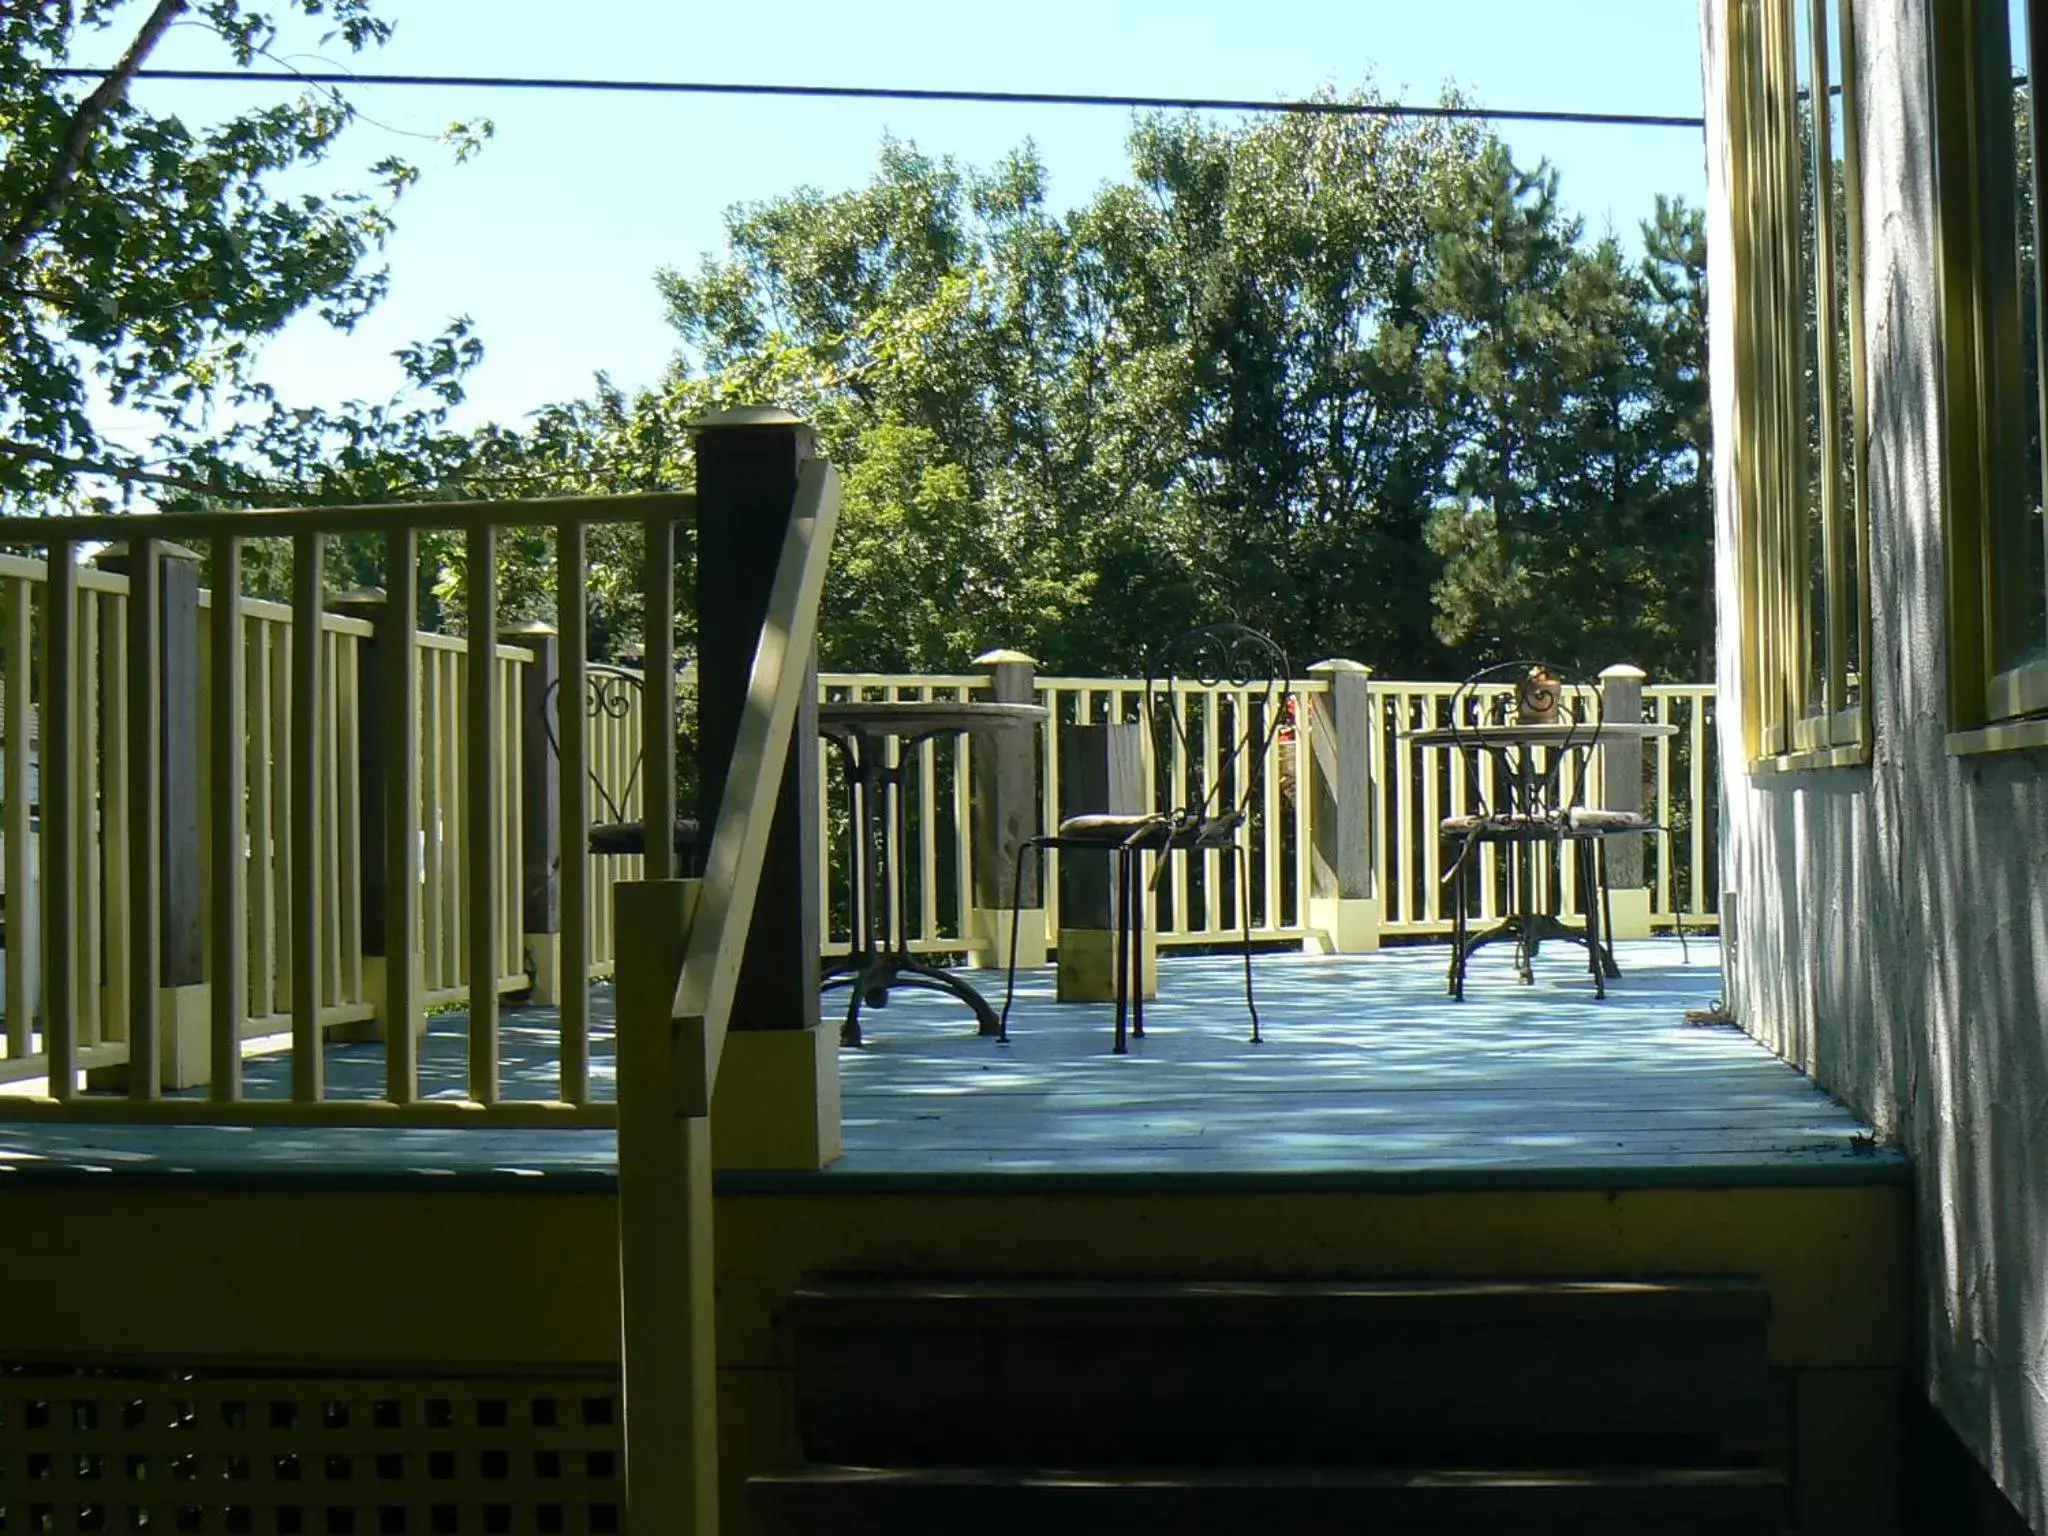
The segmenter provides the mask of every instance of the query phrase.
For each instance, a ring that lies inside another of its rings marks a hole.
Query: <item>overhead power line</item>
[[[269,83],[683,95],[714,95],[1113,108],[1128,110],[1180,110],[1360,117],[1401,117],[1600,125],[1622,127],[1704,129],[1703,116],[1512,109],[1330,100],[1266,100],[1227,98],[1122,96],[1075,93],[519,76],[492,76],[147,68],[137,71],[135,79],[209,83]],[[105,70],[63,66],[47,73],[67,78],[101,78]]]

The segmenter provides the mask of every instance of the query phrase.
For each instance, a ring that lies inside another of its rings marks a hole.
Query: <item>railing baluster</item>
[[[336,653],[339,664],[336,681],[337,721],[335,752],[339,782],[335,813],[339,859],[339,919],[336,925],[340,957],[335,1002],[359,1003],[364,997],[363,954],[363,800],[366,790],[361,781],[361,739],[363,708],[362,667],[363,645],[358,635],[337,635]]]
[[[640,878],[652,882],[672,879],[676,868],[673,831],[676,814],[676,698],[674,621],[676,594],[675,571],[676,547],[674,521],[658,516],[646,524],[644,625],[646,684],[644,689],[641,770],[645,857]]]
[[[560,874],[559,1093],[565,1102],[583,1104],[589,1098],[589,879],[587,789],[589,757],[587,655],[588,648],[584,526],[571,520],[557,529],[557,624],[559,640],[559,670],[554,706],[560,756],[558,797]]]
[[[417,1047],[422,985],[421,936],[421,656],[415,637],[418,626],[417,532],[407,527],[385,536],[385,620],[388,642],[377,647],[384,674],[380,681],[383,783],[364,790],[382,796],[384,841],[383,935],[386,1097],[396,1104],[412,1103],[418,1096]],[[430,820],[427,846],[433,846]]]
[[[957,739],[952,756],[952,803],[954,814],[954,910],[951,926],[952,935],[964,944],[970,933],[974,891],[971,861],[972,838],[970,815],[971,760],[973,733]],[[968,696],[966,690],[957,690],[956,697],[965,700]]]
[[[442,801],[442,774],[447,753],[442,726],[439,652],[411,646],[416,688],[420,697],[421,753],[418,770],[422,786],[424,827],[423,842],[423,989],[436,992],[448,985],[443,956],[442,894],[444,879],[444,824],[447,816]]]
[[[1264,898],[1262,918],[1253,924],[1263,931],[1281,927],[1282,912],[1281,883],[1283,836],[1281,816],[1279,752],[1294,750],[1294,742],[1280,743],[1272,733],[1274,722],[1263,718],[1250,723],[1253,728],[1272,735],[1275,760],[1262,769]],[[1263,709],[1283,709],[1287,700],[1263,697]],[[1247,690],[1239,695],[1239,706],[1250,713],[1252,694]],[[1251,913],[1251,892],[1246,890],[1239,905],[1242,912]],[[1299,791],[1299,758],[1297,754],[1297,795]],[[1240,732],[1245,728],[1245,721],[1239,721]],[[1248,771],[1247,766],[1240,766],[1240,772]]]
[[[248,694],[254,717],[255,761],[249,777],[249,836],[252,886],[249,906],[251,991],[248,1011],[257,1018],[276,1015],[279,986],[273,792],[276,718],[272,709],[272,636],[276,626],[266,619],[249,625],[248,642],[254,652]]]
[[[1040,828],[1048,834],[1057,828],[1059,817],[1059,745],[1066,690],[1048,684],[1043,691],[1043,702],[1047,708],[1047,726],[1042,738],[1044,754],[1041,763],[1041,782],[1044,786]],[[1058,869],[1056,853],[1041,854],[1040,896],[1049,939],[1056,943],[1059,930]],[[1015,879],[1014,867],[1003,875],[1007,882]]]
[[[340,709],[345,683],[340,664],[340,638],[324,626],[324,618],[319,633],[321,677],[325,680],[319,711],[320,745],[316,764],[323,810],[319,841],[319,909],[326,919],[321,925],[319,956],[319,1004],[324,1010],[341,999],[341,930],[344,925],[342,886],[342,850],[338,833],[341,820]]]
[[[160,683],[162,669],[161,574],[155,545],[147,537],[130,540],[127,633],[127,835],[128,1007],[129,1097],[147,1101],[161,1096],[158,992],[161,978],[161,805],[162,717]]]
[[[443,864],[443,886],[440,893],[446,985],[467,988],[469,967],[465,938],[467,931],[468,838],[466,785],[471,744],[464,726],[468,690],[461,655],[440,652],[436,658],[442,677],[440,700],[442,717],[443,835],[446,842]]]
[[[500,707],[497,712],[499,785],[497,816],[500,877],[498,889],[498,977],[509,977],[523,973],[523,852],[518,818],[523,801],[523,777],[519,736],[520,712],[512,703],[523,698],[519,660],[500,655],[497,662]]]
[[[212,781],[211,848],[211,1047],[210,1096],[217,1102],[236,1102],[242,1095],[241,1048],[246,999],[247,875],[245,847],[246,745],[246,707],[241,588],[242,550],[240,539],[229,534],[213,540],[210,677],[212,709],[209,725]]]
[[[1706,813],[1708,805],[1706,763],[1711,738],[1706,726],[1709,694],[1703,690],[1691,695],[1688,717],[1690,818],[1689,835],[1690,860],[1687,887],[1688,915],[1707,916],[1709,911],[1708,869],[1705,846]]]
[[[316,533],[294,536],[289,796],[290,890],[289,940],[292,1014],[292,1098],[301,1103],[324,1098],[324,1062],[320,1023],[320,838],[327,813],[320,801],[319,758],[322,705],[322,629],[324,536]]]
[[[126,739],[127,663],[123,607],[111,616],[112,644],[102,647],[100,637],[103,595],[82,585],[78,601],[76,811],[79,824],[79,864],[70,894],[76,905],[76,937],[80,954],[80,1049],[128,1038],[128,976],[124,924],[114,922],[111,947],[102,943],[103,901],[117,914],[126,910],[128,788]],[[103,709],[112,729],[100,729]]]
[[[274,626],[271,639],[274,654],[268,676],[272,693],[267,707],[275,714],[271,768],[272,784],[270,845],[277,872],[273,892],[275,907],[274,938],[280,1013],[289,1018],[299,975],[292,945],[294,929],[294,829],[293,686],[295,627],[288,621]]]
[[[29,938],[32,916],[40,903],[31,899],[31,848],[29,720],[33,682],[32,587],[25,579],[9,579],[5,584],[4,644],[5,654],[4,729],[4,765],[0,765],[5,797],[4,847],[8,937],[6,973],[7,1055],[17,1059],[31,1055],[34,998]]]
[[[929,944],[938,939],[937,879],[938,855],[936,800],[937,761],[935,740],[928,738],[918,748],[918,801],[919,939]],[[928,689],[924,691],[927,700],[932,695]]]
[[[470,1099],[484,1105],[499,1101],[498,954],[496,908],[500,875],[495,820],[496,666],[497,609],[494,529],[486,525],[470,529],[467,541],[467,675],[465,820],[467,845],[466,918],[468,925],[468,1070]]]
[[[77,575],[72,544],[56,540],[48,549],[46,587],[46,647],[39,750],[43,911],[43,1024],[50,1096],[70,1101],[77,1092],[77,1043],[78,965],[73,939],[74,911],[70,896],[78,861],[78,839],[72,804],[76,730],[76,689],[72,673],[76,663]]]

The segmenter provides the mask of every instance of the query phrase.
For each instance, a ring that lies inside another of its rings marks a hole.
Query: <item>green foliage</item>
[[[1387,672],[1446,677],[1512,651],[1588,666],[1629,658],[1664,676],[1698,676],[1711,640],[1703,244],[1697,213],[1661,204],[1634,267],[1562,213],[1554,174],[1517,167],[1497,140],[1466,122],[1299,114],[1221,128],[1187,115],[1142,118],[1129,136],[1130,176],[1063,215],[1048,208],[1044,170],[1029,145],[988,169],[965,168],[888,139],[867,185],[832,194],[805,188],[730,212],[722,253],[658,277],[682,350],[662,387],[628,396],[607,383],[512,430],[453,431],[448,419],[482,350],[465,320],[399,357],[405,386],[394,400],[309,408],[278,400],[251,375],[257,347],[308,309],[347,328],[384,293],[375,257],[414,168],[386,159],[368,190],[285,196],[327,157],[353,115],[344,99],[317,92],[200,130],[129,103],[124,80],[180,16],[210,26],[228,58],[246,63],[268,49],[281,20],[318,19],[356,50],[387,35],[365,0],[31,1],[0,18],[0,316],[0,508],[105,501],[141,485],[162,506],[356,502],[688,488],[690,422],[721,405],[778,402],[814,422],[848,492],[824,617],[827,665],[957,669],[993,645],[1027,649],[1048,672],[1131,671],[1158,637],[1197,621],[1233,616],[1272,631],[1300,661],[1347,654]],[[639,543],[622,527],[593,529],[586,561],[594,655],[639,641]],[[552,541],[539,532],[501,538],[499,586],[507,619],[553,615]],[[423,537],[420,602],[427,621],[458,629],[468,561],[458,540]],[[127,37],[121,68],[91,91],[51,76],[87,35]],[[330,541],[329,587],[383,584],[376,540]],[[147,454],[108,442],[93,418],[105,398],[157,423]],[[290,551],[255,547],[248,564],[259,589],[286,590]],[[488,129],[456,127],[458,157]]]
[[[257,344],[309,309],[346,330],[383,296],[387,277],[372,259],[391,229],[392,208],[418,174],[405,160],[387,156],[372,169],[372,186],[323,195],[281,193],[279,179],[323,162],[355,116],[345,97],[319,89],[203,127],[137,107],[127,96],[130,80],[173,24],[200,24],[218,38],[225,62],[246,65],[268,52],[284,19],[310,20],[353,51],[382,43],[390,30],[364,0],[281,0],[277,11],[228,0],[84,0],[23,0],[0,11],[0,348],[0,506],[12,510],[123,500],[102,488],[147,486],[232,502],[252,494],[251,467],[238,462],[242,434],[219,435],[222,415],[269,417],[251,431],[259,447],[285,433],[374,439],[382,423],[295,422],[250,374]],[[108,402],[154,423],[155,440],[145,454],[109,441],[94,413]],[[105,40],[127,39],[114,69],[97,83],[62,79],[52,72]],[[414,373],[452,380],[457,359],[420,358]],[[473,149],[487,123],[449,129],[459,157]]]
[[[1130,136],[1132,176],[1063,218],[1046,208],[1043,171],[1028,146],[989,171],[966,170],[890,139],[868,185],[832,195],[805,189],[731,213],[724,254],[659,278],[684,348],[668,389],[611,418],[607,453],[630,463],[620,432],[673,444],[682,407],[775,400],[810,418],[848,480],[825,626],[828,664],[956,668],[995,644],[1025,648],[1051,672],[1130,669],[1157,637],[1198,619],[1235,616],[1269,629],[1303,660],[1341,653],[1408,675],[1448,675],[1499,654],[1537,652],[1587,667],[1626,657],[1662,675],[1696,676],[1710,644],[1702,239],[1697,213],[1662,204],[1634,268],[1612,241],[1588,242],[1560,208],[1554,174],[1517,168],[1499,142],[1465,124],[1372,117],[1295,116],[1224,130],[1185,116],[1143,119]]]

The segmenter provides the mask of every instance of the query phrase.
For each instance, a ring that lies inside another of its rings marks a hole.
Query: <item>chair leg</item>
[[[1603,838],[1597,842],[1595,852],[1604,937],[1603,961],[1606,976],[1618,979],[1620,973],[1613,949],[1615,929],[1612,914],[1611,899],[1612,889],[1608,874],[1607,845]]]
[[[1126,1054],[1128,1049],[1127,1022],[1128,995],[1126,983],[1129,936],[1128,902],[1129,896],[1128,850],[1119,847],[1114,856],[1114,881],[1116,886],[1113,990],[1114,1000],[1114,1031],[1113,1054]]]
[[[1689,964],[1689,948],[1685,929],[1683,909],[1677,898],[1677,883],[1674,877],[1669,883],[1673,896],[1672,914],[1674,932],[1680,943],[1682,964]],[[1674,841],[1669,829],[1665,827],[1665,856],[1668,861]]]
[[[1452,946],[1447,978],[1447,992],[1453,1000],[1463,1001],[1465,922],[1465,888],[1464,851],[1461,847],[1459,859],[1454,862],[1451,874],[1452,928]]]
[[[1605,904],[1604,867],[1597,839],[1578,839],[1575,849],[1576,873],[1584,900],[1586,914],[1589,968],[1594,979],[1596,999],[1604,999],[1606,978],[1602,915]]]
[[[1253,990],[1252,956],[1249,920],[1249,849],[1241,843],[1236,845],[1239,864],[1239,898],[1243,947],[1246,999],[1252,1027],[1250,1042],[1255,1045],[1262,1044],[1261,1028]]]
[[[1127,929],[1130,935],[1127,951],[1128,968],[1125,974],[1126,994],[1130,1001],[1133,1038],[1143,1039],[1145,894],[1141,878],[1143,866],[1143,851],[1133,850],[1128,857],[1128,914]]]
[[[1013,1000],[1020,938],[1022,874],[1026,857],[1034,850],[1040,853],[1042,875],[1043,845],[1035,840],[1028,839],[1018,844],[1012,890],[1012,921],[1004,1000],[996,1038],[999,1044],[1008,1044],[1007,1023]]]

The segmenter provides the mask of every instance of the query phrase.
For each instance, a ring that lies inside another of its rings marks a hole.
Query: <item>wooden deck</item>
[[[1688,965],[1670,939],[1621,945],[1622,979],[1598,1002],[1572,948],[1543,956],[1534,987],[1516,984],[1502,950],[1476,962],[1464,1005],[1444,997],[1442,946],[1402,947],[1360,957],[1260,956],[1256,968],[1267,1043],[1250,1046],[1238,963],[1227,957],[1170,957],[1162,963],[1160,996],[1129,1056],[1111,1056],[1108,1006],[1055,1004],[1050,970],[1023,976],[1008,1046],[976,1037],[971,1017],[941,994],[907,991],[865,1015],[868,1046],[841,1052],[845,1156],[823,1173],[724,1173],[720,1187],[738,1192],[1113,1186],[1411,1188],[1887,1183],[1909,1176],[1903,1156],[1869,1146],[1868,1127],[1738,1030],[1686,1021],[1719,997],[1718,954],[1713,939],[1694,939]],[[612,1133],[572,1131],[145,1128],[0,1125],[0,1187],[57,1182],[354,1188],[441,1185],[608,1190],[616,1178]],[[547,1098],[556,1090],[551,1013],[509,1009],[503,1022],[506,1095]],[[463,1015],[437,1016],[421,1057],[423,1089],[458,1095],[464,1067]],[[328,1048],[329,1093],[375,1095],[383,1078],[380,1046],[336,1043]],[[612,1090],[610,995],[599,989],[591,1077],[602,1095]],[[250,1097],[283,1096],[283,1061],[259,1056],[247,1064]],[[975,978],[998,997],[1001,975]],[[828,1017],[846,995],[827,994]]]

